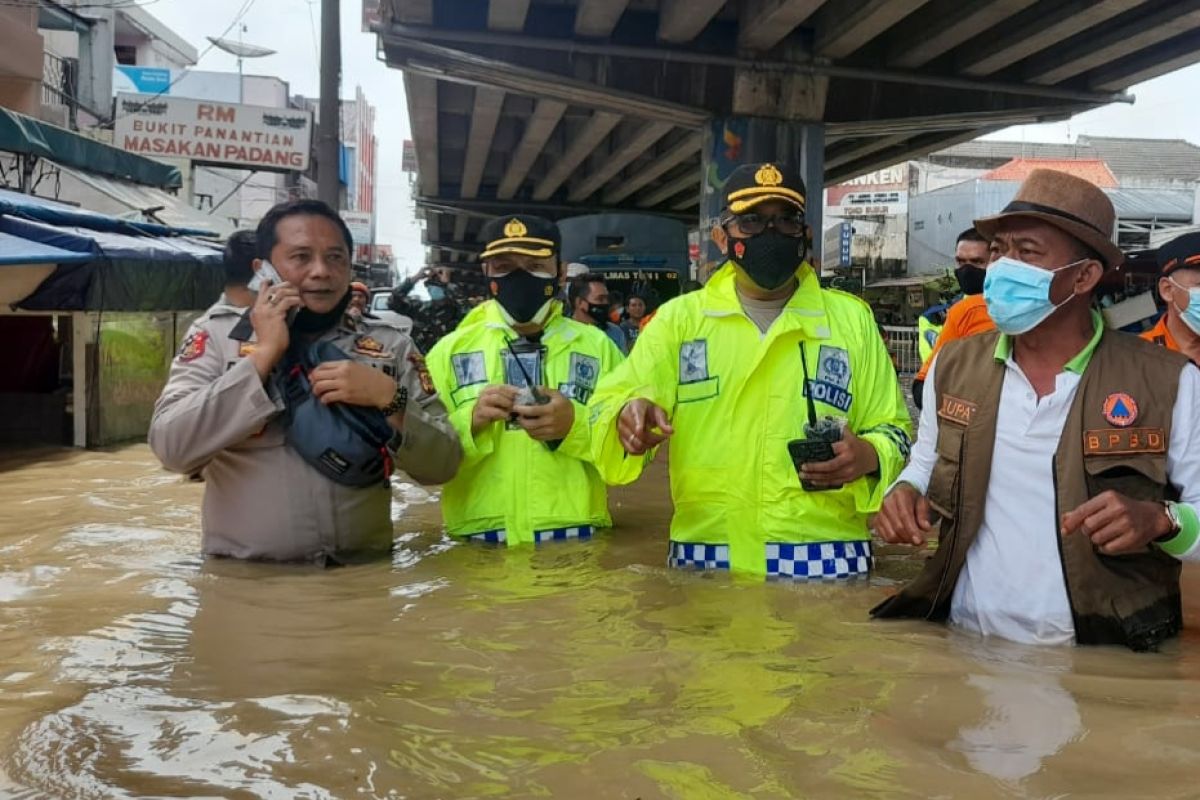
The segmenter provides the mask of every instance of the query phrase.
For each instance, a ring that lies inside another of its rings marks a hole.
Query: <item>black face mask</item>
[[[793,277],[801,262],[800,249],[803,243],[803,239],[783,235],[772,229],[746,239],[730,239],[729,258],[745,271],[750,278],[762,289],[771,290],[782,287]]]
[[[986,274],[985,269],[977,267],[964,265],[955,269],[955,274],[960,287],[964,295],[977,295],[982,293]]]
[[[491,293],[516,323],[525,323],[531,321],[544,304],[553,297],[557,282],[556,278],[540,278],[523,269],[516,269],[507,275],[490,278]]]
[[[587,307],[587,314],[599,327],[605,327],[608,320],[608,305],[599,305],[589,304]]]
[[[303,334],[317,334],[322,333],[334,327],[342,318],[350,302],[352,293],[348,290],[333,310],[323,313],[318,313],[302,307],[296,313],[294,320],[291,324],[291,330]]]

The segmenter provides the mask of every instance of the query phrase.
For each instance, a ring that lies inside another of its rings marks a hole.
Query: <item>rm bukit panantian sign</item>
[[[304,171],[309,163],[312,117],[309,111],[252,106],[153,95],[119,94],[116,101],[114,144],[124,150],[151,157],[188,159],[195,163],[274,171]]]

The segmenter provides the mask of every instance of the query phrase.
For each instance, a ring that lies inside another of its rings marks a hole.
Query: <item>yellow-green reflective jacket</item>
[[[541,383],[566,395],[575,407],[575,420],[568,435],[556,449],[503,422],[495,422],[476,437],[471,433],[471,420],[477,397],[486,386],[498,384],[523,385],[519,372],[506,377],[506,370],[514,372],[506,342],[520,338],[505,322],[494,299],[474,309],[457,329],[438,342],[428,354],[427,363],[431,376],[450,413],[450,421],[461,439],[464,457],[456,477],[443,487],[442,510],[449,533],[459,536],[504,529],[508,545],[534,542],[534,532],[573,526],[610,527],[605,485],[591,461],[590,433],[585,405],[601,376],[611,372],[623,357],[602,329],[563,317],[557,303],[547,322],[541,342],[546,349]]]
[[[765,573],[765,543],[810,543],[869,539],[866,517],[878,509],[884,490],[896,479],[909,453],[911,424],[892,364],[868,305],[850,294],[822,289],[807,264],[798,271],[799,288],[764,336],[745,314],[735,292],[733,267],[726,263],[702,289],[667,302],[643,332],[629,358],[601,382],[589,406],[597,465],[608,483],[629,483],[639,475],[646,457],[626,456],[616,430],[620,410],[631,398],[645,398],[667,410],[675,432],[670,441],[671,488],[675,511],[670,534],[674,541],[730,545],[731,569]],[[803,437],[807,417],[800,347],[804,348],[818,414],[845,418],[850,430],[876,447],[880,468],[878,475],[861,478],[835,491],[806,492],[788,454],[787,441]]]
[[[922,364],[927,361],[932,353],[933,347],[941,331],[943,326],[935,324],[924,316],[918,317],[918,354]]]

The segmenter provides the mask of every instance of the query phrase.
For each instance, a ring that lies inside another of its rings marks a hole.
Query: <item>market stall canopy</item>
[[[156,222],[179,229],[201,232],[225,240],[237,227],[228,217],[206,213],[192,206],[183,198],[156,187],[141,185],[59,165],[64,188],[72,181],[70,196],[79,200],[90,209],[125,219]]]
[[[5,108],[0,108],[0,150],[50,159],[60,164],[98,174],[161,188],[174,188],[182,186],[182,179],[179,169],[148,158],[131,153]]]
[[[81,263],[91,260],[92,256],[87,253],[75,252],[6,233],[0,232],[0,266],[39,264],[62,264]]]
[[[187,236],[186,231],[162,225],[120,219],[57,204],[44,199],[0,190],[0,234],[14,246],[46,256],[42,263],[56,263],[55,268],[32,292],[15,304],[21,309],[45,311],[164,311],[204,309],[218,298],[223,281],[222,252],[213,244]]]

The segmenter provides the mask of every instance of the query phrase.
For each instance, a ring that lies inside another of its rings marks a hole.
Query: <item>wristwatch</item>
[[[1163,501],[1163,505],[1165,513],[1171,524],[1171,530],[1167,533],[1157,539],[1156,541],[1167,541],[1179,534],[1182,529],[1182,523],[1179,516],[1176,503],[1172,501]]]
[[[408,392],[407,388],[397,384],[394,394],[390,403],[380,408],[380,411],[386,416],[391,416],[402,411],[406,408],[408,399]]]

